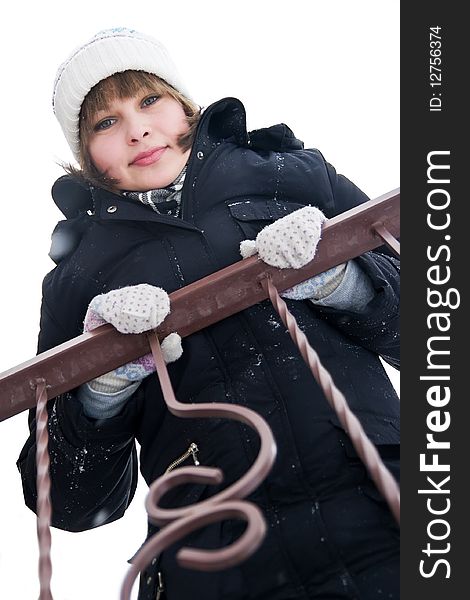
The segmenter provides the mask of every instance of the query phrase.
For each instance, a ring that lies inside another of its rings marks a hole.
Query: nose
[[[143,139],[147,137],[151,134],[151,130],[148,123],[142,119],[138,117],[129,122],[128,131],[128,142],[130,145],[134,145],[138,143]]]

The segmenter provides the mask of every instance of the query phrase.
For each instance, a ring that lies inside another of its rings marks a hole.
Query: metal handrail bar
[[[301,269],[278,269],[267,265],[255,256],[238,262],[186,286],[170,294],[171,312],[157,330],[159,340],[174,331],[185,337],[259,302],[269,297],[259,282],[269,277],[278,290],[282,291],[334,266],[384,244],[397,251],[398,243],[393,237],[399,235],[399,210],[400,190],[398,188],[338,215],[325,223],[314,260]],[[105,325],[81,335],[0,374],[0,422],[36,405],[36,381],[46,379],[48,399],[52,398],[148,353],[149,345],[146,334],[121,334],[110,325]]]

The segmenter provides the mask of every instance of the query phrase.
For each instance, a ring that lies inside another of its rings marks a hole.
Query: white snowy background
[[[51,109],[51,91],[56,69],[69,53],[99,30],[114,26],[127,26],[156,36],[167,46],[194,97],[203,107],[224,96],[237,96],[245,103],[250,129],[285,121],[308,146],[319,147],[326,159],[373,198],[399,186],[399,2],[390,0],[302,0],[292,1],[264,0],[145,2],[82,0],[78,2],[29,0],[4,4],[0,42],[0,74],[2,83],[0,129],[2,137],[0,228],[1,292],[0,297],[0,373],[35,355],[42,278],[54,265],[48,257],[51,230],[62,216],[50,198],[51,183],[63,173],[58,163],[73,160]],[[146,527],[143,504],[147,488],[141,483],[131,507],[120,521],[89,532],[74,534],[53,530],[53,592],[55,600],[116,600],[128,560],[144,538]],[[31,600],[38,597],[36,529],[35,516],[24,506],[20,481],[15,462],[28,432],[26,412],[0,424],[0,599]],[[399,388],[398,375],[390,369],[393,383]]]

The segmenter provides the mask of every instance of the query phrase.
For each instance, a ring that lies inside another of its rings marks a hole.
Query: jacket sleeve
[[[129,417],[125,414],[95,423],[84,416],[81,405],[74,397],[74,393],[65,393],[48,403],[49,420],[48,424],[51,486],[52,526],[69,531],[84,531],[116,520],[122,516],[133,498],[137,484],[137,458],[133,434],[128,427]],[[23,491],[26,505],[35,512],[37,499],[36,482],[36,424],[34,411],[30,411],[29,419],[30,435],[23,448],[17,463],[22,477]]]
[[[84,415],[81,403],[77,400],[76,391],[72,390],[48,402],[48,423],[51,484],[52,526],[69,531],[81,531],[111,522],[121,517],[132,499],[137,485],[138,467],[134,436],[137,419],[137,406],[139,402],[139,389],[117,416],[101,421],[90,419]],[[21,475],[26,505],[35,512],[37,499],[36,482],[36,428],[35,411],[31,410],[29,416],[30,434],[20,454],[17,464]],[[47,302],[47,292],[50,282],[46,276],[41,313],[41,331],[39,341],[39,352],[44,351],[79,334],[61,327],[58,320],[59,315],[52,314]],[[77,317],[77,322],[81,322],[81,317]]]
[[[334,202],[334,214],[336,215],[362,204],[370,199],[366,194],[345,176],[337,173],[335,168],[325,160],[325,164],[329,181],[331,186]]]
[[[379,355],[387,362],[398,369],[400,362],[399,303],[400,278],[399,273],[399,261],[395,258],[373,251],[356,258],[355,261],[371,280],[375,293],[373,298],[362,311],[358,312],[339,310],[322,306],[314,307],[323,318],[353,340],[369,350]]]
[[[399,316],[400,279],[399,270],[400,262],[386,246],[381,247],[356,258],[355,261],[369,278],[372,283],[375,293],[374,297],[361,312],[356,312],[316,306],[316,310],[328,321],[343,333],[364,347],[379,355],[387,362],[393,366],[399,368],[399,353],[400,347]],[[333,199],[333,211],[335,215],[344,212],[369,200],[368,196],[346,177],[337,173],[333,166],[325,161],[326,168],[331,187]]]

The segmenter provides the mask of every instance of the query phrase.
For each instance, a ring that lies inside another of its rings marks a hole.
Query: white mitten
[[[123,333],[139,333],[156,328],[170,312],[170,304],[168,294],[160,288],[146,284],[140,284],[111,291],[93,298],[89,305],[84,322],[84,331],[90,331],[103,324],[110,323],[119,331]],[[114,393],[125,388],[133,382],[140,381],[155,370],[154,357],[150,353],[138,359],[122,366],[89,382],[89,386],[95,391],[106,393]],[[182,354],[181,337],[176,333],[171,333],[162,342],[162,352],[166,363],[175,362]]]
[[[307,206],[278,220],[262,229],[255,240],[243,240],[240,245],[240,251],[243,259],[258,253],[261,259],[268,264],[280,268],[301,268],[314,258],[317,246],[321,236],[321,226],[327,219],[319,208]],[[295,300],[321,299],[332,293],[342,282],[346,268],[346,262],[337,266],[293,287],[283,292],[280,296]]]
[[[140,333],[156,328],[170,312],[170,302],[168,294],[162,289],[148,284],[140,284],[114,290],[94,297],[89,305],[84,324],[85,331],[91,330],[105,322],[110,323],[121,333]]]
[[[276,221],[265,227],[258,233],[255,242],[248,240],[241,242],[240,247],[241,254],[245,258],[258,252],[260,258],[269,265],[281,268],[301,268],[314,259],[317,245],[321,237],[321,226],[327,219],[320,209],[310,206],[306,206]]]

